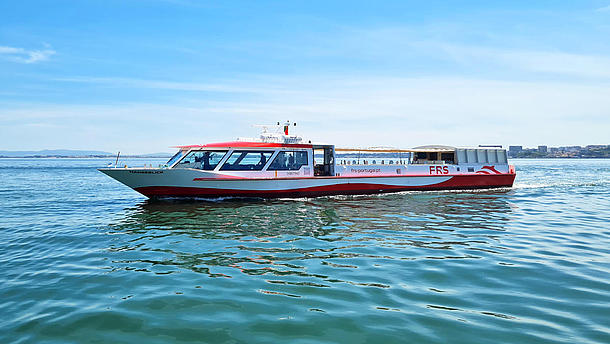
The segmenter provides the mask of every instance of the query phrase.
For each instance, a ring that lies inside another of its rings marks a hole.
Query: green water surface
[[[377,343],[610,343],[610,160],[514,160],[519,174],[514,188],[474,192],[412,192],[367,196],[266,200],[209,200],[152,202],[95,170],[109,162],[102,159],[0,159],[0,343]],[[160,162],[140,159],[139,164]]]

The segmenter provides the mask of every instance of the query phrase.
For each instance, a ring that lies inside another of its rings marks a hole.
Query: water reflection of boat
[[[251,235],[259,237],[270,236],[281,234],[306,235],[322,235],[326,233],[322,229],[339,222],[334,208],[320,208],[313,203],[305,200],[294,201],[286,200],[279,200],[269,201],[252,199],[246,202],[238,199],[232,199],[210,202],[202,201],[196,202],[185,200],[175,199],[170,201],[159,202],[152,200],[146,200],[127,210],[127,216],[112,227],[116,230],[123,231],[136,231],[148,228],[158,230],[166,230],[200,237],[236,234],[241,237]]]
[[[158,202],[147,200],[125,211],[125,216],[109,227],[109,234],[114,234],[111,248],[113,269],[142,271],[162,274],[176,272],[184,269],[214,277],[232,277],[235,271],[249,275],[271,275],[309,278],[308,283],[365,283],[325,274],[330,269],[354,269],[361,262],[373,259],[400,260],[476,258],[476,252],[494,253],[512,210],[506,200],[508,191],[494,190],[474,193],[442,192],[443,197],[429,193],[400,193],[388,195],[344,196],[306,200],[275,200],[207,202]]]
[[[287,199],[242,201],[238,199],[218,201],[198,202],[176,199],[170,202],[144,201],[126,210],[126,216],[111,227],[119,231],[157,230],[190,231],[186,234],[200,235],[204,233],[233,233],[241,236],[252,235],[256,236],[283,235],[287,234],[311,236],[330,234],[333,230],[347,231],[365,229],[384,228],[401,230],[428,229],[438,226],[452,225],[455,229],[474,226],[492,230],[501,230],[511,209],[506,199],[509,189],[496,189],[472,193],[456,192],[416,193],[407,192],[388,195],[336,196],[328,198],[322,198],[291,200]],[[362,228],[351,227],[355,219],[364,219]]]
[[[410,190],[480,189],[512,186],[515,176],[514,166],[508,164],[506,151],[500,147],[459,148],[444,146],[426,146],[410,149],[395,149],[379,148],[363,149],[337,148],[333,145],[305,142],[300,136],[288,135],[288,122],[284,127],[284,133],[271,133],[264,131],[259,138],[201,145],[179,146],[179,150],[164,167],[152,168],[111,167],[99,170],[148,197],[262,197],[267,198],[386,193]],[[336,159],[336,152],[378,154],[395,154],[396,158],[346,159]],[[316,161],[316,155],[320,155],[320,160]]]

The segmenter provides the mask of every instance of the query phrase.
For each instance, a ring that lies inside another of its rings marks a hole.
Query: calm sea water
[[[109,160],[0,159],[0,343],[85,343],[89,342],[142,343],[192,342],[235,343],[610,343],[610,160],[514,160],[519,174],[514,188],[479,192],[410,192],[384,195],[287,200],[227,200],[153,203],[94,169],[105,165]],[[142,159],[135,164],[162,162]]]

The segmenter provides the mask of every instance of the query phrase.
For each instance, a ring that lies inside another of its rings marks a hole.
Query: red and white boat
[[[184,146],[179,146],[179,151],[164,165],[158,168],[144,167],[113,167],[98,169],[102,172],[142,194],[150,198],[171,197],[261,197],[266,198],[289,197],[309,197],[329,195],[366,194],[419,190],[473,189],[511,187],[516,176],[514,166],[508,164],[506,150],[498,146],[482,146],[474,148],[460,148],[444,146],[426,146],[409,149],[375,148],[363,149],[356,148],[342,149],[331,145],[306,142],[300,137],[288,133],[289,123],[285,123],[283,133],[270,133],[265,128],[258,139],[240,139],[229,142]],[[336,159],[336,153],[343,153],[344,157]],[[366,154],[369,158],[356,158],[361,154]]]

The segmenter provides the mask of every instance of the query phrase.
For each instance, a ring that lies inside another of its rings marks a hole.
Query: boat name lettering
[[[160,174],[164,172],[162,171],[129,171],[129,173],[146,174]]]
[[[429,174],[433,175],[434,174],[438,175],[441,174],[449,174],[449,171],[447,166],[430,166],[429,169]]]
[[[381,169],[377,168],[361,169],[353,169],[352,167],[351,172],[354,173],[376,173],[381,172]]]

